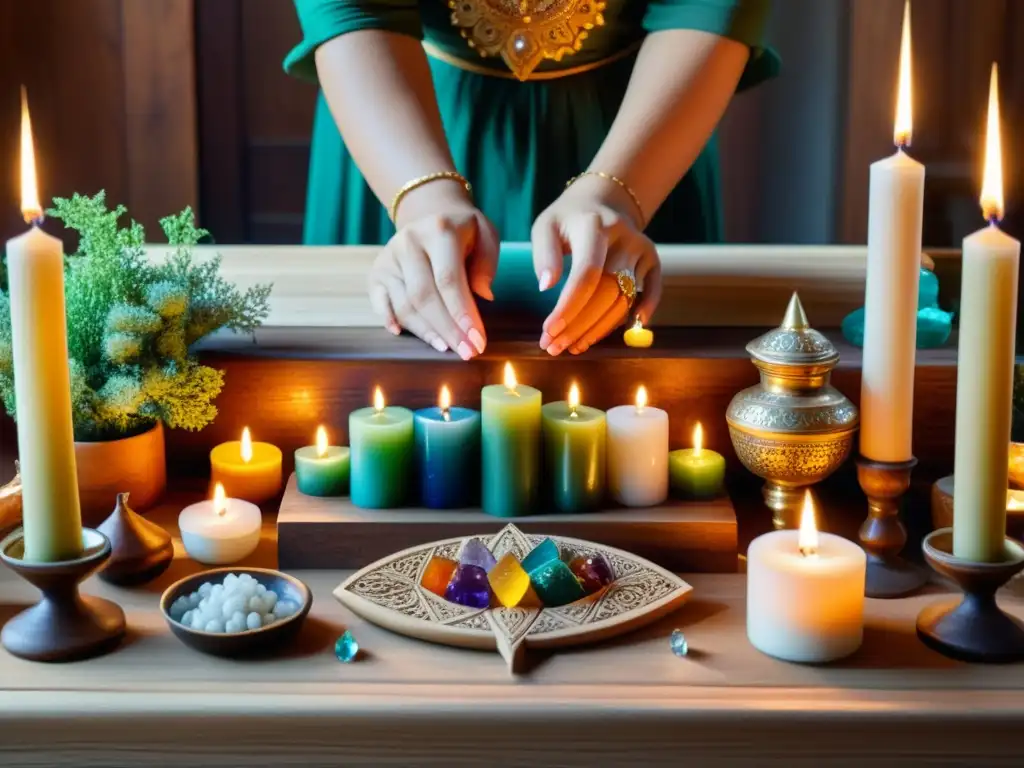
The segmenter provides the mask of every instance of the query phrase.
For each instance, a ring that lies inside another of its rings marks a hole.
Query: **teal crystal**
[[[558,548],[554,541],[550,538],[546,538],[525,556],[522,560],[521,564],[524,570],[528,573],[546,564],[550,561],[559,559],[560,555]]]
[[[939,283],[934,273],[921,267],[920,271],[917,322],[917,347],[922,349],[940,347],[945,344],[951,334],[953,314],[944,311],[938,306]],[[859,308],[845,317],[842,323],[842,332],[845,339],[855,346],[862,347],[864,340],[864,308]]]
[[[336,658],[343,663],[350,663],[356,660],[360,650],[359,645],[351,632],[346,630],[340,638],[336,642],[334,650]]]
[[[688,644],[683,632],[679,629],[675,629],[671,634],[669,640],[670,648],[673,654],[681,658],[687,656],[688,652]]]

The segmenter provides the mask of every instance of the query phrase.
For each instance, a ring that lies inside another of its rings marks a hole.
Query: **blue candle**
[[[451,398],[448,386],[443,386],[441,392],[438,406],[419,410],[414,413],[414,425],[417,469],[419,477],[420,499],[424,506],[435,509],[459,508],[477,505],[479,497],[480,413],[473,409],[450,406]]]

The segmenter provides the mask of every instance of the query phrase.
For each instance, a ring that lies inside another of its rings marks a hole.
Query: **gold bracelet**
[[[396,221],[398,206],[406,195],[416,189],[429,183],[440,180],[450,180],[460,182],[468,194],[472,194],[472,187],[466,178],[457,172],[453,171],[442,171],[425,175],[414,179],[408,182],[397,191],[392,200],[389,210],[392,222]]]
[[[623,189],[629,196],[633,202],[639,214],[639,228],[642,229],[646,226],[646,221],[644,211],[639,199],[633,190],[621,179],[611,174],[601,171],[589,170],[581,173],[571,178],[565,185],[568,188],[581,178],[588,176],[595,176],[613,182]]]

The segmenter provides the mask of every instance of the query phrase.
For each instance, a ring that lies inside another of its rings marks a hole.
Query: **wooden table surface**
[[[169,572],[149,586],[126,591],[91,579],[85,591],[117,600],[127,613],[130,630],[124,646],[107,657],[58,667],[20,661],[0,651],[0,766],[156,766],[176,762],[210,766],[319,765],[682,765],[862,766],[866,758],[881,766],[903,759],[914,765],[1021,765],[1020,727],[1024,722],[1024,666],[972,666],[950,661],[921,645],[914,634],[914,616],[943,588],[904,601],[868,601],[865,645],[853,658],[831,666],[797,666],[765,657],[747,644],[744,626],[745,576],[694,575],[694,598],[677,613],[633,635],[592,647],[537,655],[530,675],[511,679],[499,655],[436,646],[389,634],[353,616],[331,596],[346,572],[297,571],[314,592],[313,610],[295,647],[273,660],[231,661],[202,656],[172,637],[156,608],[161,591],[177,579],[200,568],[179,555]],[[0,574],[0,622],[34,600],[32,588],[4,569]],[[366,654],[358,663],[343,665],[333,657],[333,642],[346,629],[352,630]],[[274,564],[274,528],[268,523],[259,548],[245,565]],[[692,651],[684,660],[671,655],[667,637],[675,626],[684,629]],[[1003,604],[1024,617],[1024,582],[1005,590]],[[180,498],[155,512],[154,518],[171,528]]]

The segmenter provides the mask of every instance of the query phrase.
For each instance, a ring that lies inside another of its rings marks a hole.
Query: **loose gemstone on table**
[[[552,560],[559,560],[560,554],[557,546],[551,538],[546,538],[532,550],[527,555],[522,561],[522,568],[529,573]]]
[[[547,606],[561,606],[586,597],[586,592],[568,565],[559,559],[553,559],[528,573],[533,587],[543,604]]]
[[[359,653],[360,647],[350,630],[346,630],[336,642],[334,650],[336,658],[343,663],[349,663],[355,660]]]
[[[444,597],[446,589],[458,565],[455,561],[441,557],[432,557],[425,568],[421,581],[421,586],[439,596]]]
[[[683,632],[679,629],[675,629],[671,634],[669,640],[670,648],[673,654],[679,657],[685,657],[688,653],[688,644]]]
[[[588,593],[592,593],[611,583],[615,578],[609,561],[602,555],[598,554],[593,557],[577,557],[570,562],[570,568]]]
[[[473,565],[481,568],[486,572],[493,568],[496,563],[496,558],[486,545],[479,538],[470,538],[464,544],[459,556],[459,564],[464,565]]]
[[[509,608],[519,605],[530,589],[530,578],[513,553],[506,553],[488,573],[488,580],[494,594],[502,605]]]
[[[470,564],[463,564],[458,566],[445,592],[445,598],[452,602],[472,608],[488,608],[490,604],[490,588],[486,571],[481,567]]]

